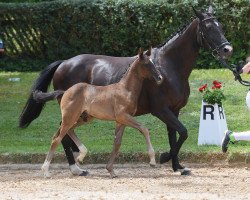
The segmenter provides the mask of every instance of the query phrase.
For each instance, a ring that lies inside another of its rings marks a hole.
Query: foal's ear
[[[143,49],[144,48],[140,47],[138,53],[139,58],[142,59],[143,59]]]
[[[199,11],[197,11],[192,5],[192,8],[196,16],[201,20],[205,19],[204,18],[203,14]]]
[[[151,55],[152,47],[151,47],[146,51],[145,55],[147,55],[149,57]]]

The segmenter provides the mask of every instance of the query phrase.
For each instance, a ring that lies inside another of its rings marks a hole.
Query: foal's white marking
[[[45,161],[41,168],[44,173],[44,177],[47,178],[51,177],[50,176],[49,172],[49,168],[50,162],[46,160]]]
[[[82,162],[87,153],[88,150],[87,149],[82,143],[79,147],[78,145],[78,148],[80,152],[79,156],[77,158],[78,161]]]

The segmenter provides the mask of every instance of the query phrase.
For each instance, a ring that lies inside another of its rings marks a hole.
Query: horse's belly
[[[115,116],[113,106],[109,104],[112,102],[108,102],[104,100],[105,101],[99,102],[92,102],[90,106],[88,111],[86,112],[90,113],[88,114],[96,118],[103,120],[115,120]]]

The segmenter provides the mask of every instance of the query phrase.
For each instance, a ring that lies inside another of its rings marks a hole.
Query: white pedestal
[[[202,101],[200,116],[199,134],[198,137],[198,145],[203,145],[207,144],[208,145],[221,145],[222,140],[224,136],[224,132],[228,129],[227,126],[226,117],[224,111],[223,106],[218,105],[217,103],[213,105]]]

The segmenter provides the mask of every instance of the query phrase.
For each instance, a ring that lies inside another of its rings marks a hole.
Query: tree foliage
[[[5,61],[12,59],[39,59],[51,61],[68,58],[83,53],[102,54],[116,56],[130,56],[136,54],[138,47],[144,47],[155,46],[165,41],[167,37],[176,32],[178,28],[187,23],[191,22],[191,17],[194,16],[191,6],[192,5],[197,9],[203,10],[208,7],[208,3],[200,0],[101,0],[58,0],[54,1],[31,3],[0,3],[0,36],[5,41],[6,55]],[[250,32],[249,28],[250,10],[249,0],[213,0],[213,7],[215,11],[215,15],[224,26],[226,38],[231,42],[234,48],[234,54],[232,58],[232,62],[236,62],[241,59],[244,59],[249,52],[250,40]],[[202,54],[197,63],[197,67],[202,68],[207,68],[216,66],[210,52],[202,50]]]

